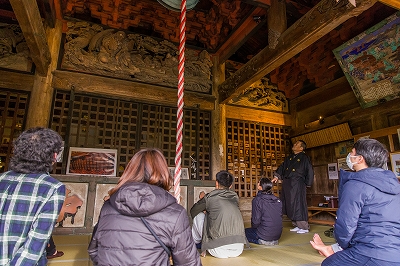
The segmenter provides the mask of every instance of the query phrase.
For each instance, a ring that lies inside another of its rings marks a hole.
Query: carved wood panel
[[[84,73],[117,78],[176,88],[178,83],[178,47],[174,44],[165,40],[159,41],[153,38],[142,35],[111,29],[106,29],[99,25],[82,22],[67,22],[67,30],[65,34],[63,49],[60,49],[61,55],[61,69],[76,71]],[[185,90],[200,92],[210,94],[212,86],[211,75],[212,60],[210,56],[206,50],[198,51],[187,49],[185,53]]]

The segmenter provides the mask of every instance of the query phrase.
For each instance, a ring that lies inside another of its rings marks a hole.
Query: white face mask
[[[354,170],[353,166],[356,164],[357,164],[357,162],[353,163],[351,162],[350,158],[353,157],[359,157],[357,156],[353,156],[349,153],[347,156],[346,161],[348,167],[352,170]]]

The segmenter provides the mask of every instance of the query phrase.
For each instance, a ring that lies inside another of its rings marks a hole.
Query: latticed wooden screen
[[[127,163],[138,150],[147,147],[154,147],[162,150],[167,160],[169,166],[173,167],[175,163],[176,127],[176,108],[172,107],[128,101],[119,99],[107,99],[96,96],[71,94],[70,92],[56,91],[52,121],[52,128],[58,131],[65,140],[66,148],[71,147],[99,148],[104,149],[118,149],[118,173],[121,175]],[[184,109],[184,118],[182,166],[188,168],[192,179],[212,179],[208,176],[210,164],[209,157],[210,147],[210,123],[211,117],[210,112],[196,110]],[[64,158],[64,165],[60,164],[57,166],[56,173],[62,173],[66,161]],[[208,154],[203,155],[204,151]]]
[[[272,178],[274,172],[288,154],[290,147],[288,131],[287,127],[245,121],[228,119],[227,122],[227,163],[228,169],[235,177],[234,188],[240,197],[254,197],[257,192],[257,184],[260,178],[265,177]],[[274,193],[279,195],[279,185],[274,187]]]
[[[23,92],[11,92],[6,90],[0,89],[0,112],[1,116],[0,125],[0,173],[8,170],[9,161],[12,153],[12,143],[15,138],[17,138],[22,131],[24,124],[25,117],[27,109],[28,98],[28,94]]]
[[[211,151],[210,149],[211,143],[210,144],[211,139],[210,132],[211,132],[210,128],[211,120],[210,113],[203,112],[199,114],[199,122],[198,127],[199,125],[198,133],[199,131],[198,144],[198,154],[197,159],[199,172],[200,176],[209,176],[210,161],[210,157]]]

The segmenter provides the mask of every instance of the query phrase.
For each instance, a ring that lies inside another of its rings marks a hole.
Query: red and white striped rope
[[[185,52],[185,46],[186,38],[185,34],[186,26],[186,0],[182,0],[181,4],[180,25],[180,32],[179,55],[179,59],[178,72],[179,70],[178,79],[178,99],[177,106],[178,104],[177,113],[177,121],[176,144],[175,169],[174,178],[174,195],[178,203],[180,203],[180,189],[181,167],[182,145],[183,114],[183,110],[184,102],[183,98],[184,94],[184,74]]]

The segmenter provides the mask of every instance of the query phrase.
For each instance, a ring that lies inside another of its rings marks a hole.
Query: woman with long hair
[[[163,243],[170,251],[175,265],[201,265],[200,258],[192,238],[188,216],[186,211],[168,191],[172,187],[173,181],[169,173],[166,160],[161,151],[151,148],[141,150],[135,154],[128,164],[116,187],[109,191],[110,198],[104,204],[100,213],[97,229],[93,234],[88,250],[90,257],[95,265],[168,265],[170,259],[166,249],[162,248]],[[157,236],[161,242],[156,240]],[[144,223],[148,223],[149,227]]]

